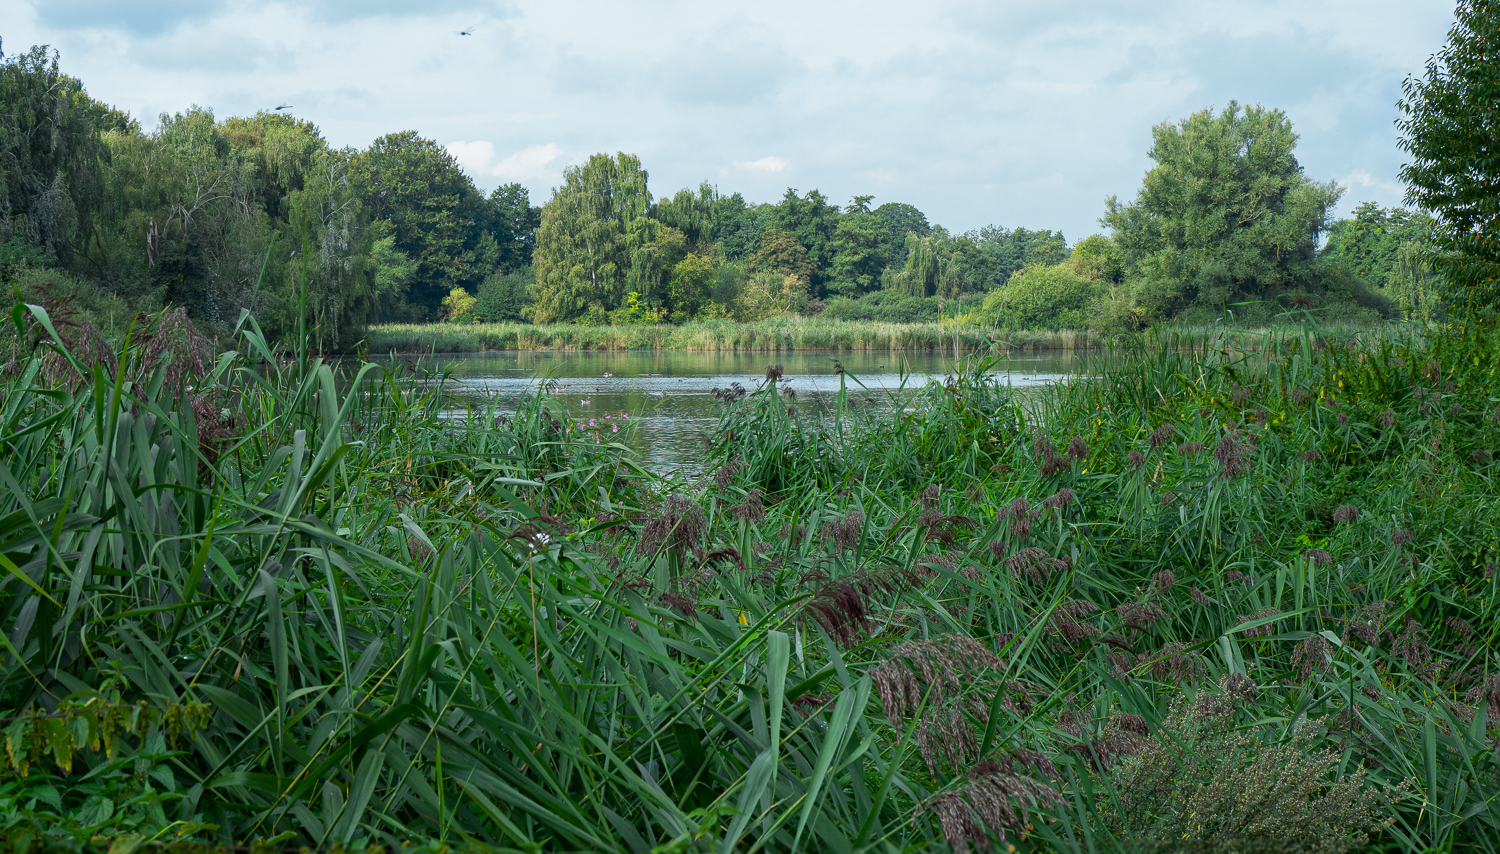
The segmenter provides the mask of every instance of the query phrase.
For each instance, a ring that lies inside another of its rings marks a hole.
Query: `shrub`
[[[1305,725],[1281,742],[1253,730],[1236,729],[1234,696],[1203,694],[1195,701],[1177,701],[1163,726],[1136,756],[1125,759],[1110,780],[1118,796],[1119,812],[1105,819],[1127,838],[1172,841],[1170,850],[1205,851],[1279,850],[1323,854],[1341,854],[1367,841],[1367,835],[1387,824],[1381,817],[1390,798],[1368,785],[1363,767],[1343,776],[1337,773],[1342,763],[1338,751],[1316,747],[1315,726]]]
[[[979,320],[1004,328],[1046,329],[1081,328],[1088,325],[1090,304],[1105,295],[1101,285],[1080,276],[1064,265],[1038,265],[1028,266],[1017,272],[1005,286],[988,294],[978,313]]]
[[[477,299],[461,287],[454,287],[441,302],[440,320],[457,323],[470,322],[476,319],[474,315]]]

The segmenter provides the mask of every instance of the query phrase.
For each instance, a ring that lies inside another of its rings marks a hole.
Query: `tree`
[[[990,287],[997,287],[1005,284],[1016,272],[1030,264],[1058,264],[1068,257],[1068,250],[1063,233],[1051,230],[1033,231],[1020,226],[1013,230],[991,224],[965,235],[977,244],[989,260]]]
[[[1085,279],[1113,283],[1119,283],[1122,273],[1119,252],[1114,242],[1104,235],[1095,234],[1078,241],[1065,263],[1073,273]]]
[[[1432,267],[1442,276],[1452,308],[1493,321],[1500,302],[1500,148],[1500,56],[1495,39],[1500,27],[1500,4],[1492,0],[1464,0],[1457,5],[1456,18],[1443,49],[1429,59],[1422,77],[1410,76],[1403,83],[1403,96],[1398,102],[1400,147],[1412,158],[1399,172],[1408,185],[1406,201],[1434,214],[1439,224],[1433,235]]]
[[[931,227],[925,215],[917,208],[909,204],[892,202],[883,204],[873,212],[890,235],[889,251],[890,263],[904,266],[906,259],[906,238],[908,234],[914,234],[919,237],[925,236],[930,232]]]
[[[285,206],[287,194],[302,189],[308,176],[316,167],[319,155],[329,149],[316,124],[284,113],[263,111],[250,118],[229,118],[221,123],[221,132],[227,142],[253,170],[250,189],[261,208],[272,220],[285,220],[289,214]]]
[[[483,322],[517,321],[523,317],[523,311],[528,303],[528,292],[533,280],[531,268],[510,272],[492,272],[479,286],[474,314],[477,319]]]
[[[715,221],[715,210],[718,199],[716,190],[705,181],[696,192],[686,188],[678,191],[672,199],[660,201],[655,205],[650,214],[656,220],[681,232],[685,237],[689,246],[696,250],[706,247],[714,241]]]
[[[1339,263],[1360,279],[1377,288],[1389,288],[1404,246],[1411,245],[1424,247],[1431,243],[1436,222],[1426,213],[1409,211],[1403,208],[1384,209],[1372,202],[1364,202],[1357,207],[1352,218],[1337,221],[1330,226],[1328,238],[1322,254],[1325,259]]]
[[[511,183],[496,188],[488,198],[488,209],[484,224],[486,231],[494,240],[497,250],[496,266],[501,273],[513,273],[531,265],[536,243],[536,232],[540,222],[541,208],[529,205],[529,190],[518,183]]]
[[[1150,155],[1157,164],[1146,175],[1135,202],[1124,206],[1111,196],[1103,223],[1113,230],[1127,278],[1135,281],[1134,299],[1152,318],[1170,316],[1190,304],[1217,306],[1243,299],[1261,299],[1312,286],[1317,281],[1317,244],[1331,208],[1343,191],[1335,183],[1317,183],[1305,177],[1293,153],[1297,137],[1283,112],[1255,106],[1244,109],[1232,101],[1217,115],[1205,109],[1174,125],[1166,122],[1154,128]]]
[[[808,273],[809,284],[815,293],[821,291],[831,269],[834,252],[834,239],[839,216],[839,207],[828,204],[826,198],[816,189],[799,198],[794,188],[789,188],[780,203],[772,209],[769,225],[791,234],[806,251],[811,267]]]
[[[832,261],[827,289],[829,293],[853,297],[872,290],[879,286],[881,272],[890,261],[889,247],[891,234],[880,218],[868,210],[869,195],[854,198],[849,211],[839,219],[835,230]]]
[[[66,264],[84,249],[104,200],[104,175],[109,153],[101,138],[102,130],[133,125],[126,117],[88,98],[80,81],[61,73],[56,52],[49,53],[45,47],[33,47],[29,52],[0,61],[0,243],[13,238]]]
[[[759,243],[761,233],[766,226],[774,207],[767,205],[751,205],[746,203],[742,195],[737,192],[728,196],[716,196],[712,209],[713,227],[713,240],[720,245],[726,258],[739,261],[749,256]]]
[[[753,322],[798,311],[806,305],[808,296],[806,279],[800,276],[769,271],[753,274],[743,285],[736,303],[736,319],[745,322]]]
[[[563,322],[587,316],[598,321],[624,303],[632,261],[627,236],[631,224],[643,216],[652,205],[645,172],[636,156],[620,153],[613,157],[602,154],[593,155],[586,164],[565,169],[564,182],[542,211],[534,259],[536,278],[531,316],[538,322]]]
[[[794,235],[780,228],[770,226],[761,233],[759,246],[749,260],[748,269],[751,273],[771,272],[798,276],[807,281],[816,269],[807,250]]]
[[[919,237],[914,233],[908,233],[906,240],[906,263],[897,282],[897,287],[913,296],[921,298],[934,295],[939,284],[940,262],[938,238],[931,236]]]
[[[674,308],[668,293],[669,280],[675,267],[687,254],[689,245],[687,238],[681,231],[644,216],[631,221],[626,228],[626,249],[630,264],[626,277],[626,290],[638,294],[648,307],[670,314]]]
[[[391,223],[396,247],[418,263],[418,272],[411,291],[412,303],[432,313],[454,286],[473,287],[487,271],[477,252],[483,233],[484,201],[470,179],[460,169],[453,157],[434,141],[420,137],[414,130],[384,135],[356,158],[354,172],[360,194],[373,219]]]
[[[300,253],[283,287],[284,303],[296,313],[281,319],[281,332],[296,329],[298,317],[306,319],[320,345],[342,348],[354,343],[379,309],[376,274],[372,261],[374,237],[350,176],[351,164],[358,155],[351,149],[319,152],[301,187],[286,194],[287,231]]]
[[[668,301],[671,319],[675,322],[682,322],[694,318],[713,299],[718,270],[718,266],[710,255],[688,254],[673,267],[668,287]]]

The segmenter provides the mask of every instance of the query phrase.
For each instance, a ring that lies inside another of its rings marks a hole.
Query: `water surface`
[[[840,387],[836,367],[842,365],[852,391],[862,384],[878,401],[904,386],[909,390],[954,373],[954,359],[935,353],[797,351],[780,354],[676,351],[490,351],[437,355],[437,364],[449,366],[459,393],[496,396],[503,402],[549,380],[554,382],[555,397],[575,415],[586,418],[627,412],[635,425],[629,440],[646,464],[661,471],[689,467],[702,446],[699,437],[713,430],[720,409],[712,390],[729,388],[735,382],[752,391],[764,381],[767,365],[780,364],[785,384],[794,390],[800,400],[810,399],[827,404]],[[1016,355],[997,363],[993,373],[1017,387],[1054,382],[1077,371],[1072,351],[1044,351]]]

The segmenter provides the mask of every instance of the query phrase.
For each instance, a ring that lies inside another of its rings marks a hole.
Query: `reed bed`
[[[506,414],[480,399],[453,421],[443,373],[368,364],[344,375],[305,353],[277,354],[248,320],[235,350],[211,358],[184,329],[159,322],[109,347],[26,306],[39,348],[0,379],[0,519],[5,839],[12,847],[136,846],[165,839],[315,848],[420,845],[520,851],[1222,851],[1475,850],[1500,849],[1496,463],[1500,413],[1491,397],[1500,346],[1487,332],[1339,337],[1303,330],[1222,347],[1185,335],[1120,341],[1077,381],[1019,393],[994,382],[985,356],[965,359],[950,379],[883,402],[850,375],[830,408],[802,399],[773,367],[756,389],[729,388],[701,481],[654,476],[614,441],[641,413],[572,419],[542,391]]]
[[[801,350],[840,351],[917,351],[955,354],[1029,352],[1045,350],[1105,350],[1136,337],[1127,335],[1104,335],[1088,330],[1002,330],[950,324],[904,324],[789,317],[751,323],[708,321],[680,325],[629,326],[537,325],[514,323],[472,324],[388,324],[371,327],[362,348],[369,353],[443,354],[497,350],[546,351],[610,350],[659,350],[760,352],[768,354]],[[1227,346],[1237,349],[1266,348],[1267,342],[1301,334],[1300,324],[1264,329],[1238,329],[1222,327],[1171,327],[1154,335],[1158,339],[1174,338],[1180,347],[1203,351]],[[1392,335],[1394,327],[1331,326],[1318,330],[1325,337],[1341,340]]]
[[[1100,339],[1085,332],[1018,332],[1002,335],[982,328],[933,323],[915,324],[822,320],[815,318],[787,317],[752,323],[705,321],[680,325],[629,326],[535,325],[512,323],[474,324],[389,324],[371,327],[365,341],[371,353],[446,353],[497,350],[659,350],[779,352],[798,350],[860,351],[869,350],[963,352],[989,348],[999,342],[1019,350],[1076,349],[1097,346]]]

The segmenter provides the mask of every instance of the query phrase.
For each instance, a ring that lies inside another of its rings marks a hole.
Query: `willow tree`
[[[535,272],[534,303],[530,308],[532,319],[538,322],[564,322],[587,316],[599,319],[623,304],[631,271],[631,239],[641,229],[630,226],[647,213],[652,201],[647,186],[647,174],[636,156],[619,153],[614,157],[596,153],[584,164],[566,169],[563,184],[543,209],[533,259]]]
[[[919,237],[913,233],[906,236],[906,263],[899,280],[912,296],[925,297],[933,295],[937,292],[941,262],[937,238],[930,236]]]
[[[1243,108],[1232,100],[1218,115],[1204,109],[1175,124],[1156,125],[1149,154],[1157,164],[1147,173],[1135,201],[1127,206],[1110,196],[1103,222],[1113,230],[1127,277],[1135,283],[1137,303],[1152,317],[1168,316],[1192,304],[1216,306],[1243,299],[1261,299],[1288,291],[1315,287],[1319,280],[1317,243],[1342,189],[1333,183],[1318,183],[1305,176],[1293,152],[1298,138],[1284,112],[1257,106]]]

